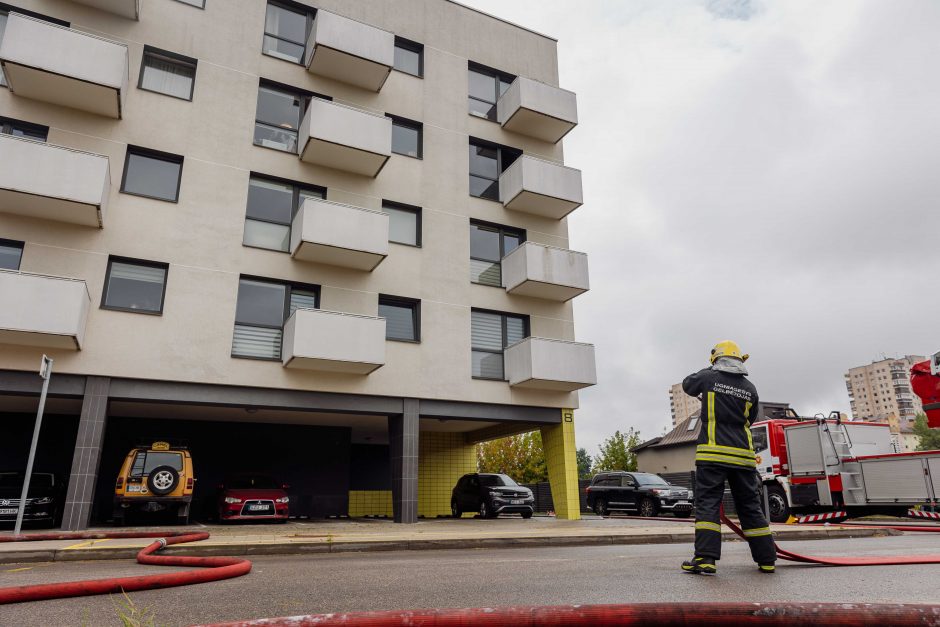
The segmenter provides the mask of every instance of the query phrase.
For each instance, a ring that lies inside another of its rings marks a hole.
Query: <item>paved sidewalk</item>
[[[527,520],[515,517],[484,520],[475,518],[422,520],[412,525],[397,525],[386,519],[368,519],[294,521],[284,524],[247,524],[177,527],[94,528],[91,532],[128,531],[208,531],[212,536],[207,540],[165,548],[164,554],[207,555],[281,555],[367,551],[555,546],[692,543],[694,531],[691,522],[668,519],[642,520],[616,517],[602,518],[587,516],[579,521],[560,520],[552,517],[537,516]],[[0,564],[35,562],[133,558],[140,548],[152,543],[153,539],[105,539],[101,540],[64,540],[8,543],[0,541]],[[896,535],[900,532],[835,525],[811,527],[772,525],[778,541]],[[724,534],[726,541],[738,539],[727,529]],[[2,531],[0,535],[10,535],[10,531]]]

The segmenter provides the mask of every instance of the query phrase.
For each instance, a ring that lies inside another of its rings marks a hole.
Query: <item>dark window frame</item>
[[[164,313],[166,291],[169,278],[169,263],[112,255],[109,255],[99,308],[114,311],[119,311],[147,315],[160,316]],[[164,270],[164,276],[160,301],[160,310],[154,311],[137,309],[107,305],[107,299],[113,262],[135,265],[153,268],[160,268]]]
[[[322,294],[320,285],[274,279],[252,275],[240,274],[239,279],[239,289],[242,280],[252,281],[277,285],[285,287],[284,310],[283,308],[284,317],[280,326],[255,323],[243,323],[238,321],[237,314],[238,293],[236,293],[236,310],[233,322],[233,341],[234,339],[234,329],[236,325],[259,328],[283,330],[286,323],[290,316],[290,303],[293,290],[312,292],[315,296],[316,309],[320,309],[322,305]],[[265,357],[245,355],[240,355],[230,352],[230,357],[240,359],[247,359],[261,361],[281,361],[281,357]],[[232,347],[234,350],[234,340]]]
[[[181,190],[181,183],[184,161],[184,156],[156,150],[134,145],[128,144],[126,150],[120,189],[120,193],[178,204]],[[173,200],[156,196],[125,190],[128,168],[131,154],[150,158],[167,162],[177,163],[179,165],[175,196]]]
[[[496,105],[502,94],[500,90],[500,82],[511,84],[518,76],[468,60],[468,115],[477,118],[496,122]],[[469,83],[470,79],[469,74],[471,71],[478,74],[487,76],[493,79],[495,88],[496,100],[492,102],[470,95]],[[492,114],[484,116],[476,114],[469,109],[469,100],[472,100],[490,105]]]
[[[508,346],[507,341],[508,332],[507,327],[507,322],[509,318],[515,318],[523,320],[523,339],[531,337],[531,320],[529,315],[506,312],[475,307],[471,307],[471,314],[474,312],[501,316],[501,331],[503,348],[499,351],[491,349],[475,348],[472,343],[472,320],[471,323],[471,353],[476,352],[483,352],[491,354],[499,354],[504,356],[502,372],[502,377],[484,377],[471,374],[473,379],[477,380],[496,381],[506,381],[505,374],[505,350]]]
[[[298,154],[301,148],[299,130],[312,98],[317,98],[328,101],[333,101],[332,97],[264,78],[260,78],[258,87],[259,93],[262,87],[291,94],[300,98],[301,104],[298,118],[297,139],[297,152],[291,152],[287,150],[261,144],[255,138],[255,131],[259,123],[270,128],[279,128],[269,122],[259,119],[258,114],[257,97],[252,141],[252,145],[289,154]]]
[[[202,3],[198,6],[187,0],[174,0],[181,4],[184,4],[200,10],[205,10],[206,0],[198,0]]]
[[[382,204],[383,209],[387,206],[393,209],[414,213],[416,216],[416,233],[415,244],[401,242],[389,239],[389,243],[416,248],[422,248],[423,218],[423,209],[420,207],[394,201],[383,199]]]
[[[509,253],[506,252],[505,239],[506,235],[514,235],[519,237],[519,248],[527,241],[527,233],[526,229],[518,228],[480,220],[470,219],[469,222],[470,227],[474,226],[483,228],[485,230],[498,232],[499,238],[499,246],[500,258],[498,262],[493,260],[474,257],[471,250],[470,260],[492,263],[497,263],[501,264],[502,259]],[[471,284],[489,287],[502,287],[474,281],[471,280]]]
[[[500,144],[481,139],[471,136],[468,142],[468,164],[469,162],[469,147],[475,147],[495,149],[497,153],[497,178],[492,179],[487,176],[472,173],[468,171],[470,177],[474,177],[495,182],[497,191],[496,198],[490,198],[486,196],[473,194],[468,182],[468,192],[471,197],[497,202],[500,202],[499,197],[499,177],[520,158],[524,155],[523,151],[513,147]],[[507,159],[512,156],[511,160]]]
[[[265,3],[265,21],[262,32],[262,55],[297,65],[305,65],[307,50],[307,42],[309,39],[317,9],[313,7],[287,0],[267,0]],[[300,43],[269,33],[267,29],[267,6],[272,5],[291,12],[305,14],[306,18],[304,41]],[[264,40],[266,36],[295,45],[303,47],[303,53],[299,61],[295,61],[265,52]]]
[[[193,58],[170,51],[157,48],[149,45],[145,45],[141,59],[138,83],[137,87],[141,90],[159,94],[173,98],[193,102],[196,77],[198,65],[198,60]],[[162,58],[177,65],[192,68],[192,74],[189,97],[185,98],[156,90],[147,88],[143,86],[144,73],[148,57]]]
[[[413,317],[412,322],[414,339],[410,339],[392,338],[388,337],[386,329],[386,341],[393,341],[406,343],[421,344],[421,303],[420,299],[382,294],[378,294],[378,301],[380,307],[383,303],[387,306],[410,307],[413,313]]]
[[[392,153],[403,156],[420,160],[423,160],[423,122],[413,120],[392,114],[387,113],[384,115],[392,120],[393,127],[396,126],[407,128],[417,131],[418,135],[417,150],[417,155],[414,156],[404,152],[399,152],[394,149],[394,141],[392,147]]]
[[[17,267],[12,269],[5,269],[12,271],[20,271],[20,266],[21,268],[23,254],[25,250],[25,241],[12,240],[3,238],[0,238],[0,246],[11,248],[18,248],[20,252],[17,262]]]
[[[273,220],[248,216],[248,204],[246,198],[246,204],[245,223],[249,220],[288,227],[292,229],[292,224],[295,217],[300,208],[300,194],[302,190],[321,192],[324,201],[327,197],[327,188],[322,186],[301,182],[252,171],[249,174],[249,192],[251,185],[251,179],[261,179],[283,185],[290,185],[292,188],[292,201],[291,219],[287,224]],[[290,253],[290,250],[285,251],[262,247],[244,243],[244,236],[241,244],[246,247],[280,253]]]
[[[44,125],[34,123],[7,117],[0,115],[0,134],[5,134],[12,135],[12,129],[18,129],[30,131],[44,135],[43,142],[48,142],[48,137],[49,127]],[[33,138],[26,138],[28,139],[40,140]]]
[[[416,53],[418,56],[418,72],[417,74],[398,68],[393,65],[393,70],[412,76],[423,79],[424,75],[424,45],[418,42],[413,41],[399,36],[395,36],[394,47]]]

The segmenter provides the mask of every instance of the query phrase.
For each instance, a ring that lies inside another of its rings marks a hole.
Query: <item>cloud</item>
[[[571,216],[571,247],[590,255],[592,291],[575,300],[577,339],[596,343],[600,385],[582,392],[577,438],[592,451],[612,431],[635,425],[649,438],[669,424],[668,386],[702,365],[713,342],[733,338],[752,354],[751,377],[765,400],[788,401],[803,413],[849,408],[842,374],[883,355],[937,351],[940,296],[935,288],[940,264],[940,23],[940,3],[930,0],[830,2],[741,0],[588,2],[533,1],[467,0],[467,4],[559,38],[560,85],[578,93],[580,126],[565,139],[566,163],[583,170],[586,204]]]

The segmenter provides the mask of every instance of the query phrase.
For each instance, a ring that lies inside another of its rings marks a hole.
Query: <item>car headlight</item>
[[[40,505],[44,505],[52,503],[53,501],[52,497],[41,497],[33,500],[33,504]]]
[[[289,497],[285,496],[286,497],[281,497],[276,499],[276,503],[289,503]]]
[[[241,503],[242,499],[234,497],[225,497],[223,502],[230,504],[234,504]]]

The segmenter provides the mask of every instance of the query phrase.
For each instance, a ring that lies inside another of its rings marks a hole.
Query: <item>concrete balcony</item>
[[[282,355],[283,367],[347,374],[367,375],[385,364],[386,320],[382,318],[314,309],[297,309],[284,324]]]
[[[321,99],[312,98],[299,130],[300,158],[305,162],[372,177],[377,176],[391,155],[392,120],[387,117],[352,107]]]
[[[503,258],[501,262],[503,285],[510,294],[565,302],[589,290],[588,260],[586,254],[565,249],[529,242],[525,242]]]
[[[130,19],[139,20],[139,10],[140,0],[72,0],[77,3],[93,7],[106,12]]]
[[[581,176],[581,171],[548,161],[523,154],[499,178],[500,200],[507,209],[560,220],[583,204]]]
[[[534,337],[529,337],[510,346],[505,349],[506,372],[510,385],[516,387],[569,392],[595,385],[597,381],[596,377],[594,345],[588,344]]]
[[[559,141],[578,124],[576,97],[575,93],[528,78],[518,77],[497,101],[497,120],[504,129],[553,143]]]
[[[373,271],[388,255],[389,217],[386,213],[313,198],[305,201],[294,218],[291,231],[291,254],[295,259],[368,271]]]
[[[392,69],[394,62],[394,37],[392,33],[358,21],[319,9],[316,14],[307,42],[305,64],[310,72],[377,92],[381,90]]]
[[[113,118],[121,118],[128,85],[128,51],[125,45],[72,29],[10,12],[0,48],[0,64],[10,88],[15,95],[77,109]]]
[[[33,217],[96,227],[103,226],[111,185],[108,157],[80,151],[23,138],[0,134],[0,212],[17,214]]]
[[[0,269],[0,294],[3,305],[0,309],[0,344],[13,344],[49,348],[76,350],[81,349],[91,300],[85,281],[76,279],[48,276]]]

